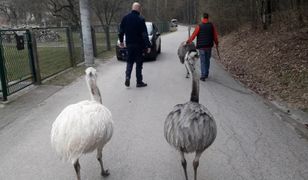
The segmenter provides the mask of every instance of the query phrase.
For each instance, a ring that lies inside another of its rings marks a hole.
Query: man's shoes
[[[148,85],[146,83],[142,82],[138,83],[137,82],[136,87],[146,87]]]
[[[203,76],[199,79],[202,81],[204,81],[209,77],[207,76]]]
[[[125,86],[128,87],[130,86],[130,79],[126,79],[125,82]]]

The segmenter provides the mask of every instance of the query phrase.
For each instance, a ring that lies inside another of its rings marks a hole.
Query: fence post
[[[33,32],[33,29],[29,30],[28,28],[26,31],[27,32],[28,46],[29,53],[30,59],[30,61],[32,65],[32,69],[35,82],[35,84],[41,84],[41,75],[40,71],[38,58],[37,47],[35,35]]]
[[[95,30],[91,25],[91,32],[92,36],[91,34],[92,39],[93,51],[94,57],[97,57],[97,50],[96,37]]]
[[[68,44],[69,56],[70,56],[71,66],[74,67],[77,65],[73,50],[74,50],[74,44],[72,34],[71,28],[69,27],[67,27],[66,30],[67,40]]]
[[[165,20],[166,32],[170,32],[170,28],[169,23],[170,22],[166,21]]]
[[[1,34],[0,35],[0,79],[2,91],[3,97],[3,101],[7,101],[8,92],[7,89],[7,85],[6,76],[5,72],[6,72],[5,68],[5,64],[4,60],[5,61],[3,53],[3,48]]]

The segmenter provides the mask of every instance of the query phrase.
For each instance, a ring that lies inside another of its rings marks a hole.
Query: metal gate
[[[73,66],[72,58],[73,52],[71,45],[72,43],[70,39],[69,31],[69,27],[47,27],[45,28],[33,28],[31,31],[33,34],[34,41],[36,42],[36,47],[35,51],[37,55],[40,72],[40,76],[42,80],[46,79]]]
[[[0,91],[0,97],[5,101],[7,100],[7,96],[12,94],[34,83],[35,81],[35,75],[33,57],[32,49],[31,36],[29,30],[23,29],[14,30],[10,29],[11,30],[0,30]]]

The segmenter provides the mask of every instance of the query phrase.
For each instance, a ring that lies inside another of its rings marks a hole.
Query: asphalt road
[[[155,62],[144,63],[144,80],[148,83],[148,87],[142,88],[135,88],[135,70],[132,77],[131,88],[124,87],[124,78],[125,64],[114,59],[97,67],[99,74],[98,84],[101,90],[104,105],[111,110],[115,124],[114,135],[103,151],[104,166],[109,169],[111,174],[108,178],[101,178],[100,169],[94,153],[83,156],[80,161],[81,167],[81,176],[83,180],[184,180],[184,175],[180,162],[180,155],[167,144],[163,135],[163,123],[168,113],[176,104],[185,102],[189,100],[190,90],[190,79],[185,79],[185,68],[179,61],[176,54],[179,43],[187,38],[187,32],[185,28],[179,27],[179,31],[162,36],[162,53]],[[208,108],[215,118],[218,128],[218,134],[214,144],[201,156],[199,170],[199,180],[301,180],[308,179],[308,141],[299,134],[286,116],[234,80],[212,59],[210,77],[208,81],[200,83],[200,102]],[[0,158],[0,180],[41,180],[76,179],[72,164],[61,161],[56,157],[50,146],[50,132],[52,123],[63,108],[69,104],[90,98],[84,81],[83,77],[63,88],[52,86],[42,86],[19,98],[14,102],[0,107]],[[192,155],[187,157],[189,178],[193,180]]]

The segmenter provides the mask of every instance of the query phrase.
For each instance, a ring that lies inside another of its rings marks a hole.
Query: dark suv
[[[152,22],[146,22],[147,32],[148,30],[148,36],[151,43],[151,51],[148,55],[148,53],[144,53],[144,59],[147,60],[156,60],[157,55],[161,52],[161,42],[160,33],[156,25]],[[116,47],[116,55],[118,60],[123,60],[124,62],[127,57],[127,50],[124,46],[124,48],[120,48],[119,45],[120,43],[118,39]],[[125,40],[125,35],[124,38],[124,44],[126,47]]]

